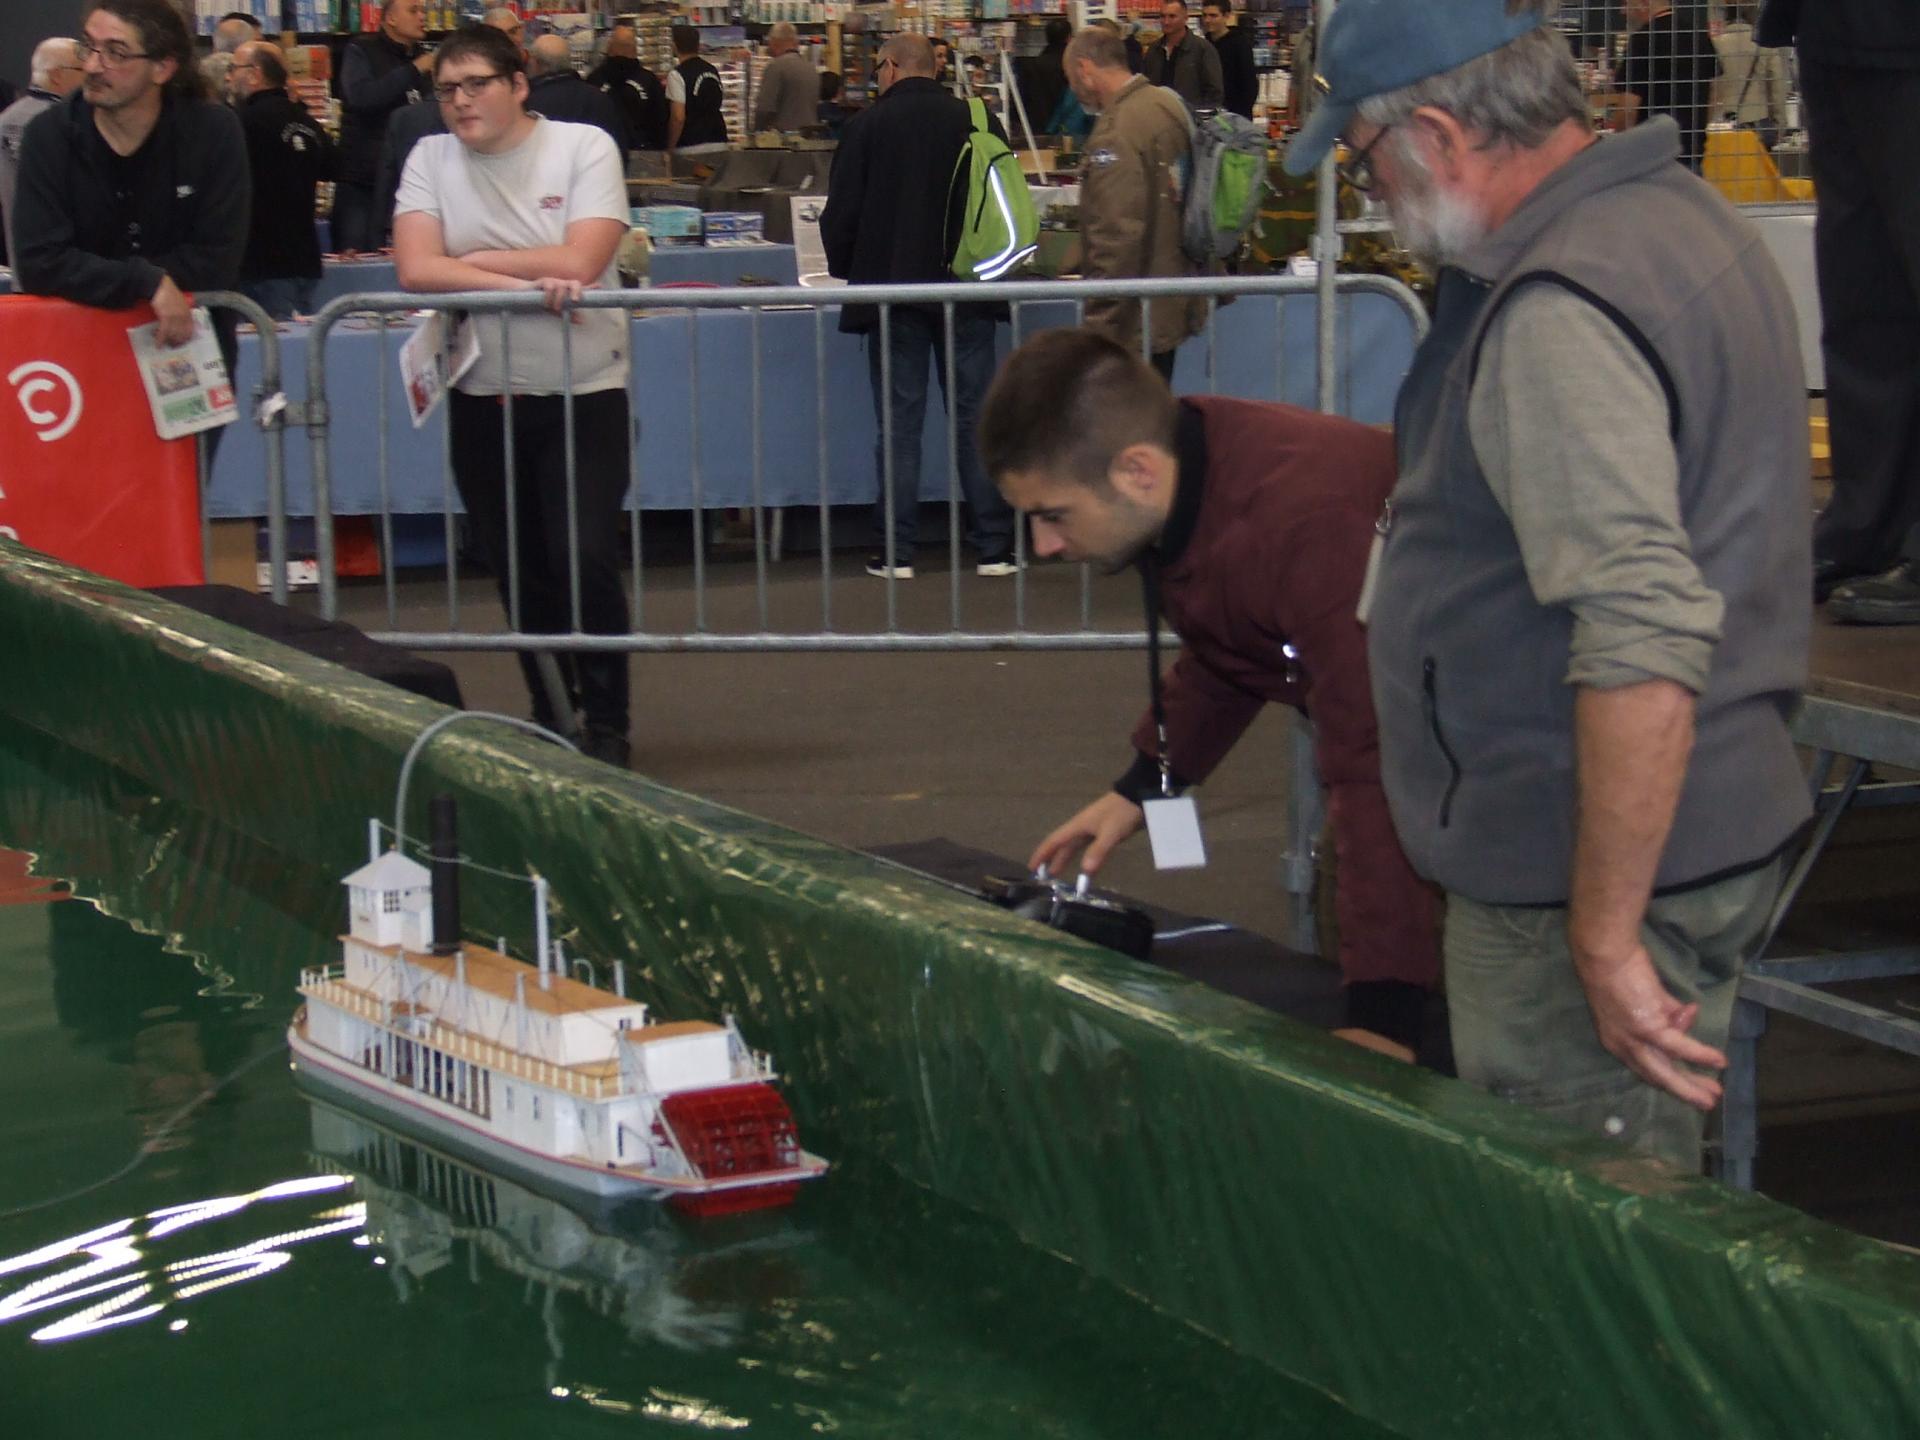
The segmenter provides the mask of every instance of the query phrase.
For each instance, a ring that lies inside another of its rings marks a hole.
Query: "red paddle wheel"
[[[684,1155],[700,1176],[710,1180],[740,1178],[792,1169],[800,1163],[801,1151],[790,1110],[776,1090],[763,1082],[669,1095],[662,1102],[662,1111]],[[674,1204],[695,1214],[717,1214],[776,1207],[790,1202],[799,1186],[797,1181],[745,1186],[697,1195],[676,1196]]]

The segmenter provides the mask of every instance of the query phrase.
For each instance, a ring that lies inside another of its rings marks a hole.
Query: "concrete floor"
[[[632,659],[634,769],[654,780],[857,849],[939,837],[1022,861],[1042,835],[1100,794],[1131,760],[1127,737],[1148,699],[1145,653],[1136,651],[652,654]],[[1272,936],[1285,934],[1290,911],[1277,877],[1284,840],[1289,713],[1270,707],[1200,795],[1210,866],[1198,871],[1155,872],[1142,838],[1122,848],[1101,876],[1104,884],[1167,908],[1217,917]],[[1027,572],[1024,598],[1029,628],[1053,632],[1082,629],[1083,584],[1090,628],[1111,633],[1141,629],[1138,581],[1131,575],[1083,578],[1080,568],[1041,564]],[[444,577],[407,579],[391,612],[379,582],[342,589],[341,617],[368,631],[448,628]],[[711,633],[751,633],[761,628],[752,554],[722,551],[708,562],[706,618]],[[818,630],[821,613],[820,559],[814,553],[769,566],[768,629]],[[926,634],[951,628],[953,590],[945,556],[922,551],[915,581],[895,583],[898,629]],[[858,635],[885,631],[887,584],[863,574],[857,553],[834,558],[829,597],[834,627]],[[443,654],[459,675],[468,706],[525,715],[529,704],[516,661],[502,653]],[[691,566],[679,557],[643,568],[642,624],[665,635],[693,628]],[[970,631],[1008,631],[1015,625],[1015,583],[975,578],[968,563],[959,588],[961,626]],[[472,578],[459,585],[463,629],[496,629],[501,611],[490,581]]]

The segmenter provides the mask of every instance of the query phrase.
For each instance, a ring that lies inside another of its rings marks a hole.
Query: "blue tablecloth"
[[[654,316],[634,321],[631,393],[640,431],[636,454],[638,482],[628,505],[653,510],[692,508],[696,485],[703,508],[751,504],[755,429],[749,404],[754,324],[747,312],[730,310]],[[762,499],[769,505],[814,504],[820,499],[817,408],[824,378],[827,440],[826,495],[833,504],[871,501],[875,494],[874,423],[863,338],[836,332],[837,309],[820,312],[826,356],[824,377],[815,374],[815,311],[772,311],[760,316]],[[407,418],[395,357],[405,332],[398,323],[389,331],[384,373],[378,331],[352,321],[329,341],[327,379],[331,417],[331,467],[335,513],[439,513],[449,496],[442,415],[415,431]],[[1210,373],[1207,337],[1195,337],[1179,351],[1175,390],[1313,404],[1315,385],[1314,303],[1305,296],[1288,298],[1276,324],[1276,299],[1248,296],[1219,309]],[[1387,422],[1414,345],[1404,314],[1385,298],[1361,295],[1342,299],[1341,411],[1368,423]],[[207,509],[215,518],[264,515],[264,441],[256,429],[236,425],[219,448]],[[950,486],[945,411],[930,403],[924,436],[923,495],[944,499]],[[289,514],[312,514],[310,458],[305,430],[293,430],[287,440]],[[307,326],[281,329],[287,394],[299,400],[305,393]],[[1020,307],[1022,335],[1074,320],[1072,305],[1036,302]],[[247,334],[241,341],[238,393],[250,396],[258,380],[257,339]],[[386,435],[386,482],[383,496],[379,447]],[[1002,326],[999,350],[1011,349],[1011,328]],[[384,428],[379,411],[383,374],[386,402]]]

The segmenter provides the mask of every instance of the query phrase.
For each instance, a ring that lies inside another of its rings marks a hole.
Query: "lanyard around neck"
[[[1160,646],[1159,561],[1154,548],[1150,545],[1141,555],[1139,566],[1141,572],[1146,626],[1151,711],[1156,733],[1157,756],[1162,796],[1174,796],[1161,671]]]

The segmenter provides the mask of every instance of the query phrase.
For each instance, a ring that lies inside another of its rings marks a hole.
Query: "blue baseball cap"
[[[1450,70],[1501,47],[1541,26],[1540,7],[1528,3],[1519,14],[1508,14],[1508,0],[1341,0],[1319,44],[1314,82],[1321,95],[1315,110],[1286,150],[1282,168],[1296,177],[1310,172],[1348,127],[1360,103]]]

